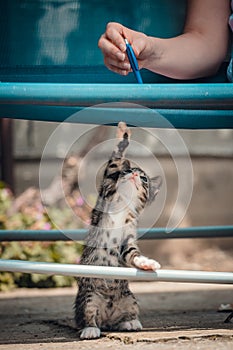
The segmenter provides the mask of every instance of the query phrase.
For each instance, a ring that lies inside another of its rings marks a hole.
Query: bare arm
[[[210,75],[215,73],[224,59],[226,55],[228,44],[228,20],[230,12],[230,0],[188,0],[188,11],[184,31],[182,35],[169,39],[162,39],[154,37],[149,37],[142,33],[131,30],[117,23],[110,23],[107,27],[106,31],[99,40],[99,45],[104,55],[104,60],[107,67],[112,70],[120,74],[125,75],[129,73],[130,68],[125,51],[125,46],[123,37],[126,37],[131,43],[138,59],[139,67],[148,69],[154,72],[174,78],[181,79],[191,79]]]

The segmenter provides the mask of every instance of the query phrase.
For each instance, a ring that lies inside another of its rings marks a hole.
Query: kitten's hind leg
[[[95,339],[100,337],[101,332],[100,328],[101,324],[101,316],[99,312],[99,308],[102,302],[102,300],[99,296],[94,293],[86,293],[82,291],[76,296],[75,307],[75,318],[76,324],[78,329],[81,329],[80,339]]]
[[[134,320],[122,322],[118,325],[118,330],[121,331],[138,331],[143,329],[141,328],[143,328],[141,323],[138,319],[134,319]]]
[[[113,330],[122,331],[138,331],[142,329],[142,325],[140,321],[139,320],[139,309],[137,301],[135,297],[131,291],[127,288],[126,287],[124,295],[118,300],[117,304],[114,308],[114,312],[112,312],[111,316],[112,328]]]

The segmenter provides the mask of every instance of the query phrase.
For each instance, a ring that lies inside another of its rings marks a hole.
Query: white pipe
[[[233,284],[233,273],[227,272],[211,272],[199,271],[177,270],[166,270],[162,269],[155,272],[151,271],[145,271],[134,268],[117,267],[97,266],[53,263],[24,261],[18,260],[6,260],[0,259],[0,271],[47,274],[50,275],[64,275],[76,277],[101,278],[110,279],[119,279],[153,281],[180,282],[203,283]]]

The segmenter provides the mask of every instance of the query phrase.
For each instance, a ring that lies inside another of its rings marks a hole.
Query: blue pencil
[[[143,84],[142,78],[140,73],[137,60],[133,50],[127,39],[125,39],[126,47],[126,52],[132,69],[134,73],[136,79],[139,84]]]

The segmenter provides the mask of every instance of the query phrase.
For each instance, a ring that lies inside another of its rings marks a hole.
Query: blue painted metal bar
[[[198,271],[176,270],[157,270],[156,272],[139,270],[134,268],[115,267],[82,265],[35,262],[15,260],[6,260],[0,259],[0,271],[16,272],[45,274],[54,275],[63,275],[77,277],[102,278],[109,279],[121,279],[151,281],[181,282],[202,283],[210,283],[233,284],[233,273],[227,272],[212,272]]]
[[[0,104],[30,104],[62,106],[79,106],[86,107],[95,104],[124,101],[144,105],[153,108],[161,108],[161,106],[168,108],[179,108],[183,109],[186,107],[190,109],[194,108],[201,109],[205,108],[214,109],[219,109],[219,105],[224,109],[233,108],[233,89],[232,84],[225,83],[199,84],[146,84],[142,85],[132,84],[89,84],[29,83],[0,83]]]
[[[32,120],[58,122],[64,122],[90,124],[96,124],[101,125],[105,124],[110,125],[115,125],[124,118],[125,121],[128,125],[142,127],[163,128],[198,129],[218,129],[233,128],[233,110],[202,110],[172,109],[158,109],[154,110],[144,109],[139,110],[131,108],[126,110],[121,108],[116,109],[110,108],[101,109],[99,108],[91,108],[85,109],[81,107],[43,106],[33,105],[8,105],[2,104],[0,107],[0,117]]]
[[[167,239],[190,238],[220,238],[233,237],[233,226],[200,226],[202,227],[197,227],[177,228],[173,231],[171,233],[167,233],[166,228],[149,228],[151,229],[144,228],[138,229],[138,239],[148,240],[153,239]],[[83,241],[87,234],[87,229],[80,229],[78,230],[62,230],[64,231],[55,230],[0,230],[0,242],[7,241],[68,241],[66,240]]]
[[[233,128],[233,89],[232,84],[223,83],[218,84],[145,84],[141,87],[136,84],[69,84],[15,83],[0,83],[0,117],[47,121],[66,122],[90,124],[107,124],[114,125],[124,118],[127,124],[142,127],[170,128],[171,127],[189,129],[202,129]],[[88,108],[97,104],[105,104],[100,107]],[[134,104],[146,107],[138,108]],[[84,110],[85,112],[77,113]]]

